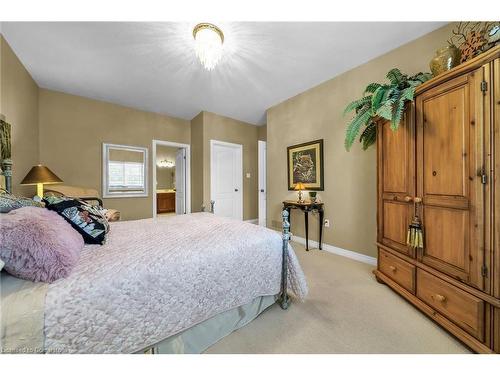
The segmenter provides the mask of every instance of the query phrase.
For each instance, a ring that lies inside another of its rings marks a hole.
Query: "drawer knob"
[[[446,297],[442,295],[438,294],[434,295],[436,296],[433,296],[437,301],[444,302],[446,301]]]
[[[413,198],[410,196],[405,196],[404,200],[406,201],[404,202],[411,202]]]
[[[389,265],[389,268],[392,272],[396,272],[397,268],[396,267],[391,265],[390,267]]]

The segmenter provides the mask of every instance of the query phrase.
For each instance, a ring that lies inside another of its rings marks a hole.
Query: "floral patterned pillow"
[[[82,236],[86,244],[104,244],[109,230],[109,224],[102,212],[102,209],[98,206],[93,206],[85,202],[78,199],[63,196],[59,197],[55,196],[48,196],[43,199],[47,208],[56,212],[69,222]]]
[[[29,198],[21,197],[10,194],[2,190],[0,193],[0,213],[7,213],[15,209],[28,206],[44,207],[42,203],[33,200]]]

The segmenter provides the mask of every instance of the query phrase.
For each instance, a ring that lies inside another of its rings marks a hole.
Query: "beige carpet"
[[[301,244],[292,243],[307,277],[310,292],[305,303],[294,302],[286,312],[274,305],[251,323],[223,339],[209,349],[206,353],[469,353],[468,349],[386,286],[376,282],[371,272],[372,266],[323,251],[313,250],[307,253]]]

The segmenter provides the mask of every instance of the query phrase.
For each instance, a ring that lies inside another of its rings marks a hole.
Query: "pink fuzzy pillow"
[[[61,217],[56,213],[43,208],[33,207],[23,207],[1,215],[0,220],[0,258],[5,262],[4,269],[11,274],[17,277],[33,281],[52,282],[60,278],[68,276],[78,260],[84,244],[82,236],[76,231]]]

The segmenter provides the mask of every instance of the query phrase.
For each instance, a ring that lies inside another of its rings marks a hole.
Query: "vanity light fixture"
[[[171,168],[175,166],[175,162],[168,160],[164,159],[166,160],[160,160],[157,164],[158,167],[163,168]]]

